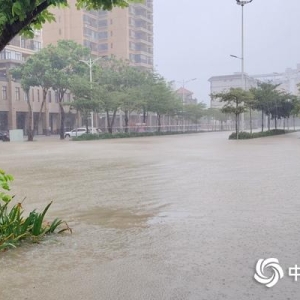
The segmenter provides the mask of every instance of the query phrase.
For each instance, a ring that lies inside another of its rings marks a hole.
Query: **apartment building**
[[[69,0],[70,7],[62,9],[54,8],[53,13],[55,14],[56,22],[45,24],[42,31],[36,31],[33,39],[26,39],[19,36],[13,39],[10,44],[0,53],[0,130],[17,129],[25,129],[29,118],[27,96],[22,89],[20,83],[13,80],[9,74],[10,69],[22,63],[30,56],[49,44],[54,44],[61,39],[70,39],[91,49],[92,55],[96,57],[105,57],[114,56],[131,61],[133,65],[149,69],[153,69],[153,0],[147,0],[142,4],[133,4],[127,9],[115,8],[110,12],[104,11],[92,11],[78,10],[75,6],[75,0]],[[42,90],[38,87],[31,87],[29,95],[33,110],[34,127],[37,134],[45,133],[49,131],[54,133],[58,132],[60,124],[60,114],[57,94],[51,89],[48,93],[46,102],[40,114],[42,99]],[[65,127],[69,129],[79,125],[74,111],[67,111]],[[65,101],[70,101],[71,95],[67,92]],[[96,123],[101,120],[95,119]]]
[[[43,28],[43,45],[55,44],[58,40],[65,39],[70,39],[91,49],[92,55],[96,57],[103,57],[112,56],[129,60],[135,65],[145,68],[153,69],[153,0],[147,0],[143,3],[133,4],[128,8],[123,9],[119,8],[115,8],[111,11],[95,11],[77,10],[75,4],[75,0],[69,0],[69,8],[63,9],[56,8],[51,11],[55,14],[56,21],[49,24],[45,24]]]

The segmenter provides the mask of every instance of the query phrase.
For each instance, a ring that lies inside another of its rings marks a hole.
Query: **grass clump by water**
[[[295,132],[296,131],[291,130],[275,129],[271,130],[262,132],[256,132],[252,133],[246,132],[240,132],[238,135],[238,139],[250,139],[264,137],[276,135],[278,135]],[[236,139],[236,134],[234,131],[229,137],[229,139]]]
[[[12,205],[12,201],[14,197],[7,193],[10,189],[10,183],[14,178],[0,169],[0,251],[6,250],[10,248],[14,248],[21,244],[21,240],[28,240],[32,242],[37,242],[46,235],[56,232],[60,233],[67,230],[71,232],[71,230],[68,226],[67,223],[59,219],[55,219],[52,223],[45,222],[45,216],[52,203],[51,201],[40,214],[35,209],[29,213],[28,217],[23,217],[24,211],[20,202],[15,205]],[[57,228],[64,223],[64,228]]]

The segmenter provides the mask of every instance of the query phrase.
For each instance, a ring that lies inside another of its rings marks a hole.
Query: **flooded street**
[[[287,275],[271,290],[254,281],[255,264],[259,258],[277,257],[286,275],[288,267],[300,264],[300,228],[299,224],[300,202],[300,145],[299,132],[283,136],[241,141],[227,141],[228,133],[205,133],[200,134],[81,142],[61,141],[51,138],[29,143],[0,143],[0,168],[15,176],[12,191],[20,202],[26,196],[23,206],[28,211],[36,208],[40,211],[53,199],[48,218],[62,217],[73,230],[73,234],[54,235],[37,245],[28,245],[0,254],[0,275],[1,281],[0,300],[30,299],[95,300],[188,299],[199,300],[234,299],[299,299],[300,285]]]

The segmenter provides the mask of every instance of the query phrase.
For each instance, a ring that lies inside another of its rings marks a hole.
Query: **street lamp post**
[[[194,78],[190,79],[186,81],[183,78],[182,85],[182,113],[184,113],[184,105],[185,99],[184,94],[185,88],[185,84],[189,83],[189,82],[197,80],[197,78]],[[184,116],[183,114],[183,131],[185,131],[185,127]]]
[[[80,60],[80,62],[82,62],[86,64],[89,68],[89,78],[91,86],[92,87],[93,78],[92,75],[92,68],[95,62],[103,58],[101,57],[99,57],[93,60],[92,60],[90,56],[89,60]],[[91,126],[92,134],[94,131],[94,113],[92,110],[91,115]]]
[[[254,0],[236,0],[237,4],[241,6],[241,59],[241,67],[242,87],[244,91],[246,88],[245,84],[244,71],[244,6],[247,4],[251,3]]]
[[[236,0],[237,4],[241,6],[241,57],[239,57],[235,55],[229,55],[232,57],[237,58],[241,60],[241,79],[242,89],[245,90],[246,90],[245,76],[244,65],[244,6],[247,4],[251,3],[253,0]],[[244,114],[242,114],[242,130],[244,130]]]

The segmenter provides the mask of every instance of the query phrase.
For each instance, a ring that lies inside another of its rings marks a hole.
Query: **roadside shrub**
[[[246,132],[240,132],[238,138],[241,139],[248,139],[264,137],[270,136],[277,135],[294,132],[293,130],[287,131],[288,130],[278,129],[274,129],[272,130],[261,132],[255,132],[251,134],[252,133]],[[234,131],[229,137],[229,139],[236,139],[236,134]]]
[[[52,202],[49,203],[45,208],[42,213],[36,212],[36,210],[30,212],[29,217],[23,217],[24,211],[22,207],[22,203],[18,203],[11,207],[11,201],[15,198],[7,193],[10,189],[9,183],[13,181],[13,177],[7,174],[2,170],[0,170],[0,252],[9,248],[14,248],[19,245],[22,240],[29,240],[33,242],[37,242],[47,234],[54,233],[63,222],[66,226],[58,231],[58,234],[67,230],[71,231],[66,222],[56,218],[52,223],[45,222],[44,218]]]
[[[76,141],[97,140],[104,139],[126,138],[139,137],[156,136],[171,135],[180,134],[184,134],[199,133],[204,131],[193,131],[181,132],[177,131],[161,132],[155,131],[157,132],[132,132],[128,133],[124,132],[120,133],[114,133],[112,134],[108,133],[92,134],[84,134],[80,136],[76,137],[75,137],[71,140]]]

